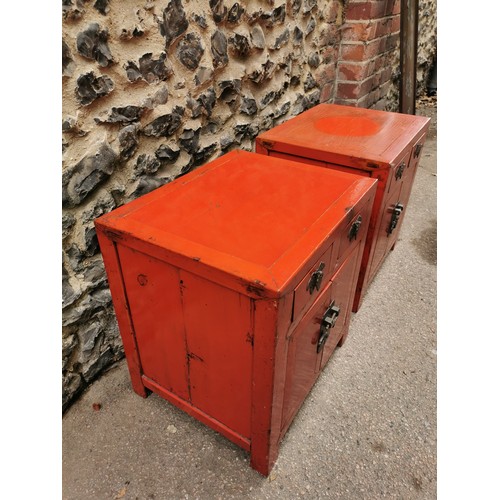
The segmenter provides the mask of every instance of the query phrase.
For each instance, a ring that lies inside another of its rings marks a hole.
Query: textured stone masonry
[[[93,223],[95,218],[180,176],[222,154],[236,148],[252,150],[257,134],[323,101],[334,102],[337,90],[338,60],[346,2],[335,0],[254,0],[237,2],[230,0],[62,0],[62,68],[63,90],[62,141],[63,156],[62,185],[63,214],[62,218],[63,408],[67,407],[96,376],[124,355]],[[431,11],[426,22],[431,30],[435,13]]]

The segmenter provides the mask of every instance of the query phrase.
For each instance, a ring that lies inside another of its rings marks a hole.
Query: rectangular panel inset
[[[187,272],[181,272],[182,299],[185,319],[187,355],[189,359],[189,380],[192,404],[243,436],[250,438],[251,378],[253,333],[251,323],[251,300],[245,296]]]
[[[152,380],[183,399],[189,401],[187,361],[185,351],[185,343],[184,322],[180,292],[179,274],[177,269],[161,261],[131,249],[123,245],[117,245],[120,262],[140,357],[143,373]]]

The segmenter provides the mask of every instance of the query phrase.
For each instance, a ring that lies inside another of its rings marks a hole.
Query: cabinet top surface
[[[271,143],[269,149],[294,154],[325,161],[340,162],[345,165],[359,166],[356,160],[376,163],[380,166],[391,164],[412,140],[427,130],[431,119],[425,117],[398,113],[331,104],[320,104],[258,136],[257,141]],[[290,151],[291,145],[295,151]]]
[[[242,151],[233,151],[97,219],[96,225],[111,231],[121,239],[131,237],[233,274],[267,284],[271,281],[279,289],[288,276],[327,239],[335,226],[345,219],[351,209],[376,183],[372,179],[327,169],[312,168],[302,164]]]

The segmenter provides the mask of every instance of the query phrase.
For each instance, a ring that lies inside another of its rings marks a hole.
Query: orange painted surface
[[[357,273],[360,264],[359,255],[367,233],[368,218],[375,196],[376,180],[236,150],[99,218],[95,222],[123,340],[134,390],[143,396],[150,389],[250,452],[252,467],[267,476],[277,456],[283,427],[282,416],[286,383],[290,391],[287,351],[291,330],[316,307],[316,315],[325,314],[316,299],[327,289],[335,289],[344,302],[350,300],[355,281],[335,278],[334,274],[348,257]],[[343,306],[341,324],[326,344],[328,357],[344,335],[348,308]],[[307,286],[321,258],[325,264],[325,275],[316,288]],[[300,405],[308,392],[303,391],[293,399],[294,412]],[[356,220],[361,213],[364,222],[358,229]],[[312,332],[319,326],[315,322],[307,327]],[[355,238],[349,236],[354,226],[357,230]],[[314,364],[321,367],[321,357]]]
[[[388,230],[395,203],[407,206],[430,119],[425,117],[330,104],[320,104],[258,136],[255,149],[259,153],[351,173],[368,176],[378,179],[378,186],[358,279],[356,295],[353,304],[353,312],[358,310],[368,286],[397,240],[404,217],[404,210],[397,222],[397,226],[390,234]]]
[[[316,129],[325,134],[330,135],[349,137],[359,137],[373,135],[379,132],[381,128],[381,124],[371,119],[360,116],[333,116],[318,119],[314,125]]]

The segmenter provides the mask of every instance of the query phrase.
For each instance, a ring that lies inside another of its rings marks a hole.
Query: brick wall
[[[401,0],[349,0],[345,6],[345,21],[342,28],[335,96],[336,103],[368,108],[397,111],[399,106],[400,57],[399,50]],[[417,95],[422,95],[425,91],[428,75],[437,47],[436,0],[419,0],[419,33],[417,63]]]
[[[399,42],[400,12],[400,0],[350,0],[347,4],[345,10],[345,22],[342,28],[342,38],[338,68],[337,88],[335,102],[341,104],[345,104],[368,108],[385,109],[389,106],[386,97],[392,82],[393,67]]]

